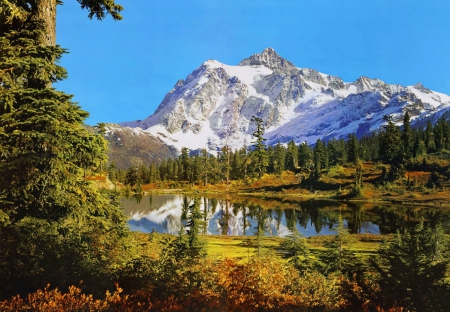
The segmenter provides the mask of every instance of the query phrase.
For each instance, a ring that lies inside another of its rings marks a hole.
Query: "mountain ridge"
[[[313,143],[319,138],[345,138],[351,133],[356,133],[359,137],[379,130],[384,123],[383,115],[392,115],[399,124],[404,113],[408,111],[413,122],[429,118],[436,118],[446,112],[450,106],[450,96],[432,91],[418,83],[412,86],[403,86],[396,84],[388,84],[379,79],[362,76],[352,82],[345,82],[339,77],[325,74],[309,68],[300,68],[280,56],[270,47],[263,51],[244,59],[237,66],[227,65],[215,60],[206,61],[183,80],[178,80],[173,88],[166,95],[161,103],[153,114],[142,120],[120,123],[116,130],[121,127],[142,128],[142,133],[156,137],[179,150],[183,147],[194,149],[206,148],[213,153],[225,145],[237,148],[251,143],[254,126],[250,121],[253,115],[265,120],[267,144],[286,143],[291,140],[297,143],[304,142]]]

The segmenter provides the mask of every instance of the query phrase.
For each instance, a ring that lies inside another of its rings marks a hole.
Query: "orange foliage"
[[[281,262],[274,256],[259,257],[250,258],[248,263],[242,264],[232,259],[221,259],[217,260],[212,258],[201,259],[191,265],[179,267],[165,286],[165,294],[155,297],[151,290],[141,290],[129,295],[122,294],[122,289],[117,286],[114,293],[107,292],[103,299],[95,299],[90,295],[83,294],[79,288],[72,285],[67,293],[61,293],[58,289],[50,290],[48,285],[45,289],[30,294],[23,300],[19,295],[0,303],[0,311],[114,311],[259,311],[332,311],[345,310],[349,307],[341,294],[342,290],[342,277],[335,275],[325,276],[317,272],[305,272],[301,274],[287,263]],[[378,312],[402,312],[401,308],[385,310],[378,308]],[[369,311],[370,303],[366,301],[360,310]]]
[[[86,176],[86,178],[84,178],[88,181],[91,181],[106,182],[106,176],[98,175],[94,176]]]
[[[405,173],[405,178],[409,179],[411,181],[415,181],[419,183],[424,184],[426,183],[430,176],[430,172],[418,171],[409,171]]]

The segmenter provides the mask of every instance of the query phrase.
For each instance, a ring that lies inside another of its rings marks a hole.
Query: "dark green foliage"
[[[412,134],[410,124],[410,117],[408,112],[407,111],[404,116],[402,136],[401,137],[402,141],[403,153],[408,160],[411,156],[412,148]]]
[[[139,181],[139,177],[138,170],[136,167],[129,167],[126,172],[124,184],[126,185],[133,186],[137,185]]]
[[[355,164],[357,164],[357,163],[359,159],[359,149],[358,142],[356,136],[357,135],[351,134],[349,135],[349,139],[347,143],[347,152],[348,162]]]
[[[346,144],[344,140],[342,139],[338,140],[332,139],[334,140],[329,141],[327,147],[327,152],[329,165],[334,166],[339,164],[343,164],[346,162],[347,158]]]
[[[255,122],[256,126],[256,130],[252,133],[256,140],[254,143],[254,149],[252,155],[253,160],[255,168],[257,172],[258,178],[261,178],[265,171],[269,163],[268,154],[264,142],[266,140],[263,136],[265,131],[263,120],[257,117],[253,116],[251,121]]]
[[[445,299],[449,294],[444,285],[440,283],[445,274],[448,260],[444,260],[442,256],[443,246],[443,234],[441,226],[439,225],[433,229],[424,225],[423,220],[419,224],[403,233],[399,233],[393,241],[389,243],[385,243],[380,247],[378,261],[373,264],[380,275],[380,281],[381,291],[379,300],[387,307],[396,306],[403,306],[409,310],[424,311],[431,311],[436,310],[443,311],[447,309],[442,305]]]
[[[292,139],[287,145],[286,156],[285,165],[287,170],[295,171],[297,169],[299,161],[298,149],[294,141]]]
[[[311,166],[313,162],[313,155],[312,151],[308,145],[307,142],[304,142],[299,145],[299,166],[302,168],[309,169]]]
[[[391,167],[389,174],[389,179],[393,181],[397,180],[402,177],[404,173],[405,157],[404,148],[403,150],[401,137],[402,137],[399,127],[395,126],[392,120],[392,116],[384,116],[385,122],[386,120],[388,125],[384,126],[385,130],[381,135],[381,145],[380,150],[382,151],[382,155],[385,161],[389,163]]]
[[[186,181],[189,180],[190,175],[189,172],[190,174],[189,166],[190,168],[189,155],[189,149],[185,148],[182,148],[181,151],[180,159],[181,165],[181,172],[180,177],[181,175],[182,179]]]
[[[356,197],[357,196],[361,195],[363,186],[363,176],[362,167],[363,166],[359,165],[356,167],[355,178],[355,184],[353,189],[353,193]]]
[[[435,143],[435,146],[437,150],[441,150],[445,149],[449,147],[450,132],[450,128],[448,123],[445,121],[444,117],[440,117],[438,121],[433,130],[434,139]]]
[[[309,250],[306,244],[305,239],[301,233],[300,234],[295,226],[290,234],[286,236],[280,246],[284,252],[283,257],[288,259],[297,269],[303,272],[311,268],[311,262],[309,259]]]
[[[425,132],[425,145],[428,153],[433,152],[436,150],[435,140],[434,136],[433,127],[430,120],[428,120]]]
[[[208,182],[208,177],[212,175],[213,170],[210,158],[206,149],[202,149],[201,151],[200,160],[200,173],[202,177],[204,182],[204,186],[207,186]]]
[[[320,269],[325,273],[328,274],[335,272],[339,272],[350,276],[352,272],[354,272],[358,262],[353,253],[349,248],[352,243],[353,245],[354,239],[347,228],[346,230],[341,214],[339,216],[338,223],[334,230],[338,232],[333,238],[325,244],[327,250],[322,253],[319,258],[323,265]]]
[[[232,167],[231,164],[231,160],[234,156],[231,149],[228,145],[225,145],[221,150],[221,152],[219,156],[220,158],[220,172],[222,172],[225,179],[227,185],[229,184],[230,180],[230,172]]]
[[[108,177],[113,184],[116,184],[116,182],[119,178],[119,173],[115,164],[115,162],[111,162],[108,167],[107,169],[108,175]]]
[[[277,174],[281,175],[285,168],[286,149],[279,143],[274,147],[273,152],[273,169]]]
[[[97,284],[112,282],[116,268],[120,267],[128,256],[125,246],[128,233],[125,219],[116,196],[96,189],[83,179],[83,172],[95,169],[105,159],[106,144],[101,136],[90,134],[82,124],[88,114],[70,100],[73,97],[48,86],[67,77],[65,70],[56,63],[65,51],[58,46],[47,46],[39,44],[45,28],[42,22],[24,18],[21,22],[13,23],[1,28],[0,47],[0,244],[0,289],[2,296],[13,293],[22,292],[42,287],[50,281],[54,287],[78,283],[81,279],[92,281],[98,280]],[[5,22],[2,15],[2,27]]]
[[[328,162],[326,150],[323,142],[319,139],[318,139],[315,146],[313,152],[314,158],[314,165],[313,178],[315,179],[319,179],[321,175],[322,169],[324,169],[328,167]]]
[[[188,240],[188,244],[190,255],[194,257],[204,254],[204,243],[199,239],[199,234],[202,233],[206,225],[205,221],[203,219],[203,215],[200,209],[200,199],[197,197],[194,198],[194,203],[189,206],[189,212],[187,224],[188,229],[187,232]]]

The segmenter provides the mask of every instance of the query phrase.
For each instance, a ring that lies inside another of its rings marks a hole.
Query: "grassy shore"
[[[271,174],[266,174],[260,179],[252,178],[236,181],[232,181],[228,184],[220,181],[204,186],[202,182],[190,183],[175,181],[160,181],[143,185],[141,190],[145,194],[212,194],[245,195],[264,197],[307,199],[317,198],[356,201],[416,205],[442,206],[450,207],[450,170],[450,161],[437,159],[425,166],[419,163],[412,165],[405,171],[403,179],[393,182],[383,180],[383,172],[389,171],[389,167],[383,164],[370,162],[361,163],[363,174],[363,187],[357,195],[354,191],[356,166],[351,164],[344,166],[335,166],[323,171],[322,175],[318,180],[312,181],[308,178],[310,174],[306,171],[300,172],[284,171],[281,175]],[[115,186],[123,192],[134,193],[133,189],[119,183]],[[429,182],[434,178],[433,183]]]
[[[205,243],[206,251],[209,256],[221,258],[232,258],[244,262],[257,253],[257,238],[254,236],[236,236],[214,235],[202,235],[201,238]],[[382,241],[385,239],[389,240],[392,236],[388,235],[362,234],[357,235],[353,235],[354,241],[348,248],[357,255],[364,258],[375,255]],[[143,253],[151,257],[157,257],[161,247],[161,243],[167,239],[175,239],[174,235],[154,233],[150,234],[134,233],[135,238],[141,243]],[[260,241],[261,249],[261,254],[270,253],[282,256],[282,251],[280,245],[285,238],[272,236],[263,236]],[[330,235],[324,236],[313,236],[305,239],[307,247],[309,248],[311,257],[315,258],[319,252],[325,250],[325,243],[334,237]]]

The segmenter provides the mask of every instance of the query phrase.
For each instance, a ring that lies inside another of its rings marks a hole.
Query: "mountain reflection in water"
[[[283,236],[289,234],[295,227],[306,237],[320,235],[327,235],[337,233],[333,230],[337,224],[340,213],[343,217],[345,226],[353,233],[361,233],[381,234],[394,233],[406,227],[414,225],[423,218],[427,222],[434,224],[442,221],[445,233],[450,233],[450,223],[449,212],[443,209],[385,205],[369,203],[360,203],[340,202],[324,200],[309,200],[305,201],[297,200],[267,199],[254,197],[224,196],[216,197],[201,197],[200,207],[207,225],[203,234],[216,235],[242,236],[247,235],[252,236],[256,234],[258,225],[264,229],[265,235],[272,236]],[[130,218],[129,222],[130,230],[145,232],[157,231],[161,233],[178,234],[186,224],[186,212],[187,206],[193,203],[193,196],[171,194],[165,195],[136,196],[122,199],[124,212]]]

